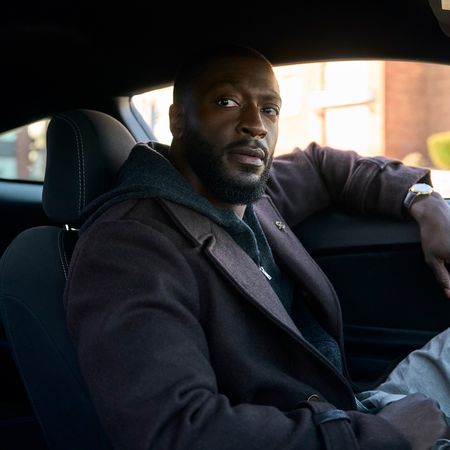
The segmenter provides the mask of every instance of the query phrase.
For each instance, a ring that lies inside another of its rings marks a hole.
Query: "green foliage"
[[[438,169],[450,169],[450,131],[448,132],[443,132],[434,134],[429,136],[427,140],[428,153],[431,160],[434,166]]]

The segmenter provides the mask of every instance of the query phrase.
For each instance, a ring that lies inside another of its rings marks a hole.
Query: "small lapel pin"
[[[283,222],[279,221],[275,221],[275,224],[279,230],[285,232],[286,226]]]

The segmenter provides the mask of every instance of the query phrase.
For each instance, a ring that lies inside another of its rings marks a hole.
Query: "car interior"
[[[62,296],[84,207],[112,187],[118,171],[136,142],[158,140],[153,126],[145,121],[130,99],[133,95],[172,84],[178,64],[186,52],[208,41],[231,41],[254,47],[276,65],[363,59],[418,61],[450,66],[450,5],[443,0],[402,0],[344,4],[332,1],[298,8],[281,4],[273,11],[256,11],[242,7],[237,18],[227,19],[206,11],[203,21],[172,22],[169,29],[154,23],[157,12],[150,4],[111,10],[107,21],[103,10],[85,2],[12,9],[1,19],[0,30],[5,46],[2,61],[3,107],[0,111],[0,135],[39,120],[47,120],[45,177],[41,180],[0,177],[0,445],[1,449],[108,449],[113,447],[103,430],[78,367],[76,355],[65,324]],[[414,222],[359,215],[331,208],[313,215],[294,228],[294,232],[330,279],[340,298],[345,327],[344,334],[347,361],[355,386],[364,389],[383,379],[391,368],[409,352],[421,346],[450,324],[450,305],[425,262],[421,249],[419,229]]]

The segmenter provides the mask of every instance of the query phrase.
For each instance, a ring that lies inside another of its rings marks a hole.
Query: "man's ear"
[[[178,139],[182,138],[184,129],[184,109],[181,105],[177,104],[172,104],[170,107],[169,112],[170,128],[172,135],[174,139]]]

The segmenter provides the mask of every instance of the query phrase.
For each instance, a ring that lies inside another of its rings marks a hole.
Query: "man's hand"
[[[450,263],[450,207],[442,198],[439,194],[433,193],[432,195],[424,198],[420,198],[413,203],[410,209],[410,214],[418,223],[420,227],[422,246],[426,262],[427,262],[433,271],[439,284],[444,290],[446,296],[450,298],[450,275],[444,263]]]
[[[430,450],[436,440],[443,438],[449,438],[450,432],[442,412],[435,401],[430,399],[422,394],[413,394],[407,396],[400,400],[391,403],[382,409],[378,414],[401,432],[410,443],[412,450]]]

